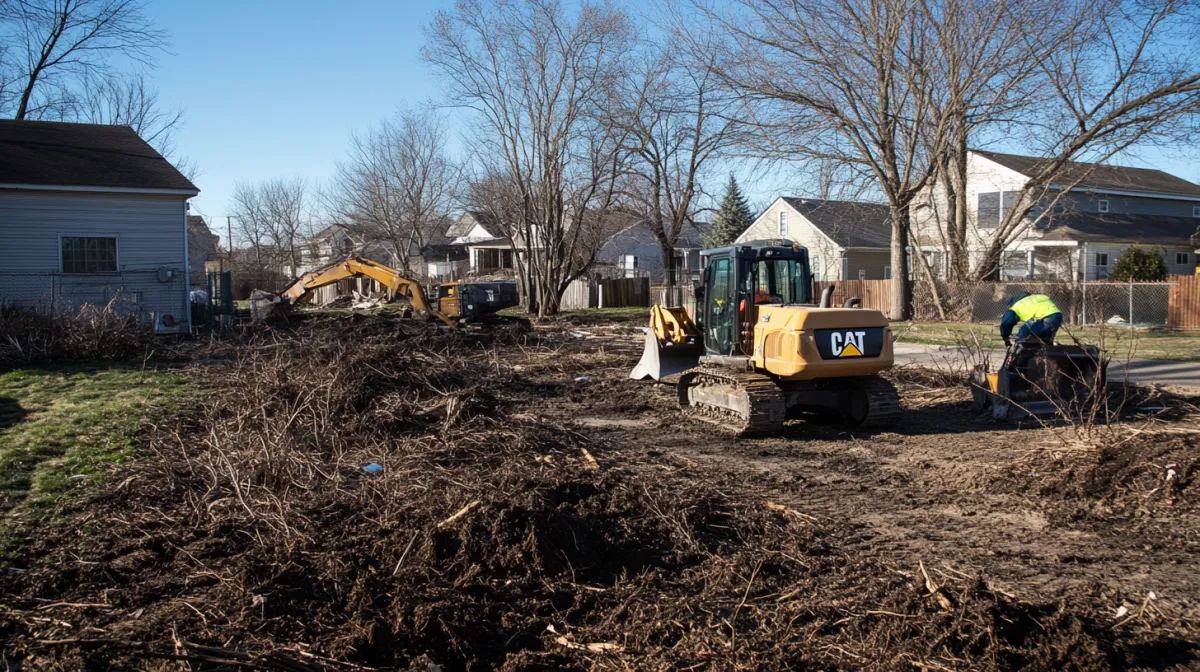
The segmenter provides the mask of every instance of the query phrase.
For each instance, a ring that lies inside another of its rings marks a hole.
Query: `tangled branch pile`
[[[136,315],[122,314],[111,304],[106,306],[83,305],[77,312],[49,314],[0,303],[0,368],[22,364],[56,362],[112,361],[143,357],[153,348],[151,327],[140,322]]]
[[[1134,663],[1134,647],[1081,597],[1068,603],[1030,604],[991,589],[984,581],[931,567],[890,567],[884,559],[837,548],[853,531],[750,496],[740,477],[703,473],[664,457],[624,457],[527,411],[553,393],[525,381],[494,337],[464,336],[380,318],[359,321],[350,338],[337,324],[308,324],[287,337],[269,334],[250,341],[218,379],[201,415],[154,428],[151,453],[128,466],[110,489],[43,527],[30,540],[26,568],[0,578],[8,609],[0,615],[5,650],[29,669],[145,668],[149,657],[191,660],[202,668],[216,658],[246,669],[429,669],[429,660],[448,669],[663,669],[705,665],[720,669],[840,668],[1029,669],[1103,668]]]

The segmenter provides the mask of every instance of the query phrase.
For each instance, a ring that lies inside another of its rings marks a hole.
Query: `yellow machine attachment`
[[[251,297],[251,311],[255,319],[262,319],[281,305],[290,306],[305,299],[313,290],[352,277],[365,277],[373,279],[386,287],[391,295],[403,295],[410,301],[414,313],[427,315],[430,319],[437,319],[449,326],[456,326],[454,321],[431,306],[428,301],[420,284],[403,276],[400,272],[387,266],[362,257],[352,257],[307,273],[294,281],[279,294]]]
[[[694,367],[703,351],[697,328],[683,307],[667,307],[656,305],[650,308],[650,326],[646,330],[643,356],[629,377],[636,380],[651,378],[658,381],[665,377],[677,374]]]

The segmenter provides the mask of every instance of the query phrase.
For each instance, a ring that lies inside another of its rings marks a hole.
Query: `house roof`
[[[1061,241],[1137,243],[1157,245],[1191,246],[1196,244],[1197,236],[1200,231],[1200,218],[1170,216],[1112,213],[1069,212],[1054,215],[1042,240]]]
[[[200,191],[167,160],[127,126],[118,126],[18,120],[0,120],[0,184],[43,187],[99,188],[106,190],[168,190],[195,194]]]
[[[468,210],[463,216],[449,226],[445,235],[450,241],[464,236],[468,234],[474,225],[478,224],[491,233],[493,229],[491,225],[495,223],[495,219],[492,214],[484,211],[472,210]]]
[[[889,248],[891,240],[890,207],[884,204],[784,197],[785,201],[840,247]]]
[[[1057,181],[1062,184],[1073,184],[1077,182],[1076,189],[1111,190],[1137,192],[1158,195],[1176,195],[1190,197],[1200,197],[1200,186],[1160,170],[1080,162],[1070,162],[1064,168]],[[1026,176],[1032,176],[1047,159],[976,150],[971,150],[979,155]]]

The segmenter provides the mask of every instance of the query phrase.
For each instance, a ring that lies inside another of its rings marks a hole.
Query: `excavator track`
[[[678,389],[680,407],[691,416],[719,427],[737,436],[754,436],[780,433],[786,419],[786,406],[783,394],[775,381],[765,375],[748,371],[737,371],[701,366],[679,374]]]
[[[866,394],[868,410],[866,417],[857,425],[862,428],[881,428],[893,426],[899,419],[901,410],[899,394],[893,384],[880,376],[875,375],[852,378]]]

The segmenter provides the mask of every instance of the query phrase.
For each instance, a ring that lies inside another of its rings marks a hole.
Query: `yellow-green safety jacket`
[[[1026,322],[1030,320],[1040,319],[1062,312],[1047,295],[1034,294],[1023,298],[1012,305],[1011,309],[1016,315],[1020,322]]]

